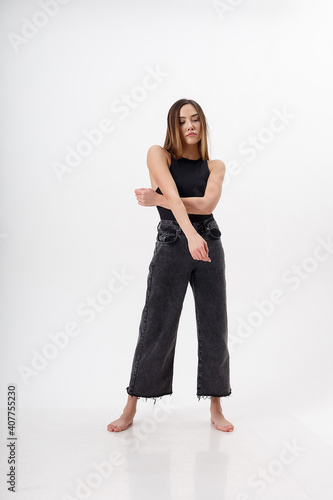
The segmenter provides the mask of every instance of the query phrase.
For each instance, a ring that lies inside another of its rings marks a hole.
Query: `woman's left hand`
[[[162,196],[151,188],[141,188],[139,189],[135,189],[135,194],[138,201],[138,204],[144,206],[156,206],[158,203],[158,198]]]

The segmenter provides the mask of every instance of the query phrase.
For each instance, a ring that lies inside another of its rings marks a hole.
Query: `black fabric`
[[[154,252],[149,267],[145,304],[142,311],[137,342],[134,352],[129,383],[126,389],[128,394],[139,398],[156,400],[166,395],[171,395],[173,391],[174,360],[179,326],[184,301],[189,283],[193,293],[197,331],[197,351],[198,355],[197,374],[197,395],[198,399],[227,397],[231,395],[229,354],[228,345],[228,323],[224,249],[222,243],[222,233],[216,219],[212,216],[203,221],[193,222],[193,226],[207,244],[211,262],[193,259],[188,247],[188,241],[177,221],[163,220],[158,223]]]
[[[202,160],[202,158],[192,160],[184,157],[178,160],[170,153],[171,157],[170,172],[176,184],[180,198],[191,197],[200,197],[204,196],[207,182],[210,173],[208,167],[207,160]],[[171,210],[163,207],[157,206],[158,211],[161,219],[176,220]],[[207,219],[212,213],[208,214],[188,214],[190,221],[199,221]],[[160,194],[163,194],[159,187],[155,191]]]

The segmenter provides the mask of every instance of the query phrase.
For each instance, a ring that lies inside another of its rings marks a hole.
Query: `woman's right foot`
[[[112,422],[107,426],[107,430],[111,432],[119,432],[127,429],[133,422],[134,416],[136,412],[123,412],[123,413],[120,418]]]

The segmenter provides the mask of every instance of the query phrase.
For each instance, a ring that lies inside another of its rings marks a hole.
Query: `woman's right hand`
[[[211,260],[208,255],[208,247],[207,243],[204,238],[201,237],[199,233],[197,233],[192,236],[192,234],[188,239],[188,244],[189,250],[194,260],[201,260],[211,262]]]

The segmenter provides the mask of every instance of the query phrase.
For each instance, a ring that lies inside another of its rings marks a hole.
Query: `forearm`
[[[188,197],[180,198],[184,205],[187,212],[191,214],[210,214],[211,212],[209,209],[206,198],[204,197]],[[171,209],[170,204],[166,197],[162,195],[159,195],[159,199],[157,205],[167,209]]]
[[[168,203],[169,207],[180,226],[187,238],[197,233],[189,218],[185,207],[183,202],[181,198],[177,197],[178,198],[173,198],[169,200],[165,199]]]

